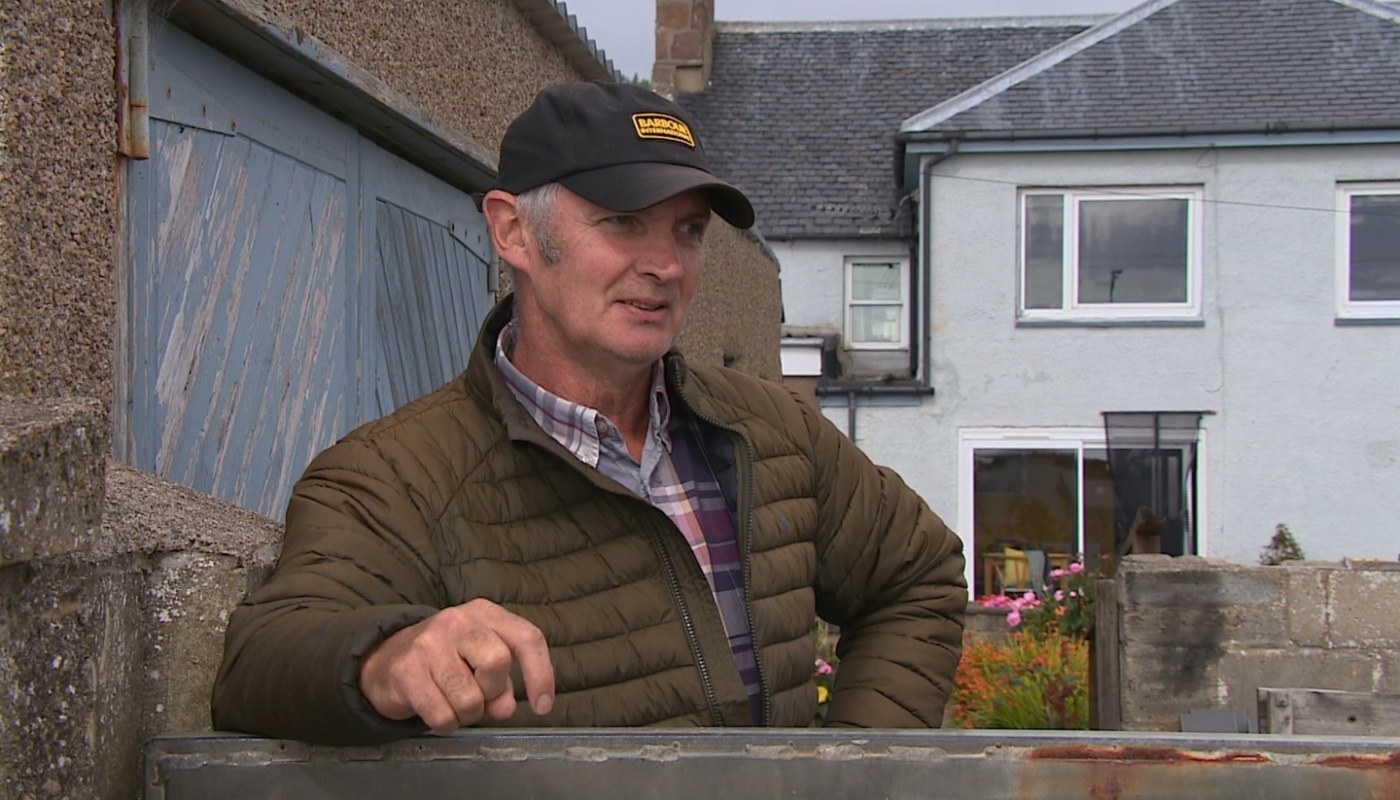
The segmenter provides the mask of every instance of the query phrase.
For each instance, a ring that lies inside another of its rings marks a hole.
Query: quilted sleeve
[[[235,609],[228,625],[224,658],[213,690],[212,711],[215,728],[328,744],[365,744],[400,738],[425,730],[420,722],[392,722],[376,714],[357,688],[360,660],[389,634],[434,614],[442,603],[430,541],[430,523],[381,449],[354,435],[317,456],[297,484],[287,510],[284,544],[278,565],[268,581]]]
[[[814,410],[805,416],[812,445],[822,529],[818,533],[818,610],[823,618],[840,626],[839,667],[827,718],[827,725],[867,727],[940,727],[961,652],[963,621],[967,598],[962,541],[893,470],[874,465],[851,441]]]

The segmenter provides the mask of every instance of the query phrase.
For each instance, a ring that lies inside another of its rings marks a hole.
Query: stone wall
[[[1281,566],[1245,566],[1197,557],[1136,556],[1125,559],[1115,577],[1116,608],[1106,609],[1117,616],[1118,699],[1122,730],[1179,730],[1181,714],[1198,709],[1240,709],[1256,720],[1256,690],[1261,687],[1330,689],[1357,692],[1400,692],[1400,625],[1394,613],[1400,606],[1400,563],[1360,562],[1289,562]],[[1099,609],[1098,622],[1104,623],[1104,609]]]

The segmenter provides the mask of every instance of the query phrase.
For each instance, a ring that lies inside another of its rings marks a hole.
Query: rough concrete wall
[[[1329,689],[1358,692],[1400,692],[1400,627],[1394,621],[1395,608],[1400,607],[1400,563],[1296,562],[1274,567],[1242,566],[1222,561],[1191,557],[1127,557],[1117,573],[1123,730],[1178,730],[1180,714],[1194,709],[1236,708],[1256,717],[1256,690],[1260,687]]]
[[[116,220],[113,184],[115,139],[113,31],[94,0],[0,3],[0,395],[90,396],[109,403],[112,383],[112,344],[115,301],[112,268]]]
[[[712,221],[706,237],[706,267],[679,343],[680,349],[694,362],[726,365],[774,381],[781,381],[779,357],[780,320],[782,314],[777,261],[768,249],[750,234],[737,230],[717,218]]]
[[[356,0],[266,0],[268,18],[279,17],[320,40],[389,84],[440,122],[467,135],[494,152],[510,120],[529,105],[535,93],[543,86],[580,77],[511,0]]]
[[[84,551],[91,547],[98,534],[103,502],[103,472],[106,463],[105,410],[96,400],[74,398],[65,400],[17,399],[0,395],[0,566]]]
[[[262,581],[274,563],[281,528],[270,520],[129,469],[115,466],[108,468],[101,537],[88,552],[0,566],[0,685],[7,688],[0,696],[0,797],[133,798],[140,796],[141,748],[146,740],[160,733],[210,730],[209,696],[220,658],[227,614],[248,589]]]

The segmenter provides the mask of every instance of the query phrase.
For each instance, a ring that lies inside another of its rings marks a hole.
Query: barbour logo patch
[[[694,148],[695,140],[688,125],[676,117],[659,113],[640,113],[632,115],[632,121],[640,139],[656,139],[672,141]]]

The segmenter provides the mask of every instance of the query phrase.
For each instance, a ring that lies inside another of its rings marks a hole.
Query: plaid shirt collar
[[[502,330],[497,340],[494,360],[512,393],[542,429],[585,464],[597,469],[603,449],[601,443],[604,436],[621,439],[620,431],[614,423],[596,410],[558,396],[541,387],[517,369],[508,357],[514,349],[517,334],[516,321],[511,321]],[[668,453],[671,449],[669,427],[671,420],[671,405],[665,386],[663,365],[659,359],[653,367],[649,399],[649,424],[648,437],[655,435]]]

